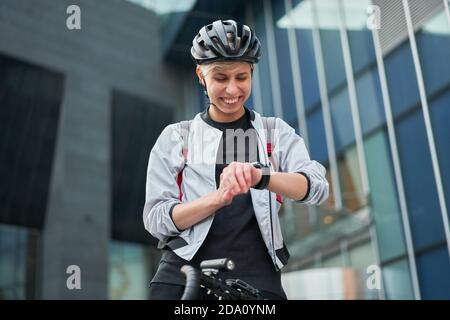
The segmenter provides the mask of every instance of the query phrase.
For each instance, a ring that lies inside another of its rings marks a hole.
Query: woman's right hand
[[[173,209],[172,218],[175,225],[179,230],[184,230],[201,221],[223,207],[230,204],[235,196],[239,194],[248,192],[251,186],[256,185],[260,180],[262,176],[262,171],[249,163],[231,162],[222,172],[218,189],[192,201],[175,205]]]
[[[219,200],[218,199],[219,203],[223,206],[229,205],[232,201],[235,196],[239,194],[248,192],[252,185],[256,184],[255,181],[258,180],[256,169],[249,163],[232,162],[225,168],[220,176],[220,182],[219,187],[217,191]]]
[[[219,205],[221,207],[229,205],[237,194],[236,192],[232,190],[233,189],[227,186],[219,186],[218,190],[217,188],[217,193]]]

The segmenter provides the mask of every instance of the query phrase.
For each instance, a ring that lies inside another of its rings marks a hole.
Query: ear
[[[204,79],[202,73],[202,72],[199,66],[197,66],[196,69],[196,74],[199,79],[199,83],[203,86],[205,86]]]

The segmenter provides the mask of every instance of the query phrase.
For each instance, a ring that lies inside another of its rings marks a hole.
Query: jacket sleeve
[[[143,220],[145,228],[152,235],[162,241],[166,241],[168,237],[176,236],[182,232],[176,228],[171,216],[171,211],[175,205],[181,203],[179,196],[179,190],[177,182],[178,173],[184,168],[184,159],[182,155],[183,142],[179,130],[179,124],[173,124],[166,127],[160,135],[150,153],[147,171],[146,186],[146,194],[145,203],[143,211]]]
[[[279,170],[282,172],[295,172],[304,174],[307,178],[309,186],[308,192],[305,198],[300,200],[295,201],[307,204],[321,205],[328,197],[329,191],[329,184],[325,177],[326,169],[318,162],[310,159],[309,154],[307,150],[303,139],[296,133],[294,129],[281,119],[277,117],[276,122],[275,139],[275,147],[274,151],[278,153],[279,165]]]

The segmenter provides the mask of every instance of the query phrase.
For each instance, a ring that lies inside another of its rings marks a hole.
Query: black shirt
[[[185,284],[185,276],[178,271],[182,265],[188,263],[198,268],[201,261],[210,259],[229,258],[235,262],[235,270],[220,274],[224,278],[238,278],[257,288],[277,295],[286,299],[286,297],[281,285],[281,273],[276,271],[261,234],[255,215],[252,202],[251,192],[234,196],[231,204],[223,207],[216,211],[210,230],[202,245],[190,262],[179,257],[169,249],[164,249],[160,267],[152,282],[162,282],[178,284]],[[222,131],[223,135],[220,143],[216,161],[216,186],[219,187],[222,170],[232,161],[247,162],[253,162],[258,160],[257,140],[256,134],[251,125],[249,110],[245,109],[245,114],[239,119],[233,122],[223,123],[216,122],[209,117],[208,110],[203,112],[202,119],[210,125]]]

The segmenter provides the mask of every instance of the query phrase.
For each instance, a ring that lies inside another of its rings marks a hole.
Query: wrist
[[[255,162],[251,164],[261,172],[261,177],[258,183],[251,187],[258,190],[266,189],[268,185],[270,180],[270,176],[271,172],[270,171],[270,167],[264,165],[259,162]]]
[[[212,210],[217,210],[224,206],[225,204],[223,200],[219,190],[215,190],[209,194],[209,204]]]

